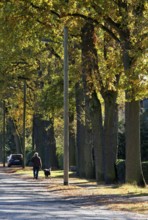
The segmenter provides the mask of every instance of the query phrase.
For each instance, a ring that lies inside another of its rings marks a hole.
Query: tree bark
[[[105,164],[104,162],[105,170],[105,183],[107,184],[114,183],[116,180],[116,171],[115,167],[117,156],[117,152],[118,126],[118,106],[116,103],[117,96],[117,92],[115,91],[107,91],[103,96],[105,104],[105,110],[104,129],[104,150]]]
[[[76,164],[76,144],[75,137],[74,122],[74,113],[72,112],[73,113],[69,113],[69,165],[71,166],[75,166]]]
[[[12,151],[12,154],[14,150],[15,150],[15,153],[21,153],[23,152],[21,144],[21,139],[19,135],[14,121],[10,118],[8,120],[8,125],[7,123],[9,134],[7,135],[10,135],[10,139],[13,144],[14,141],[15,145],[15,148],[16,149],[11,149],[13,148],[12,147],[11,145],[10,148]],[[14,148],[14,145],[13,147]]]
[[[92,97],[90,105],[90,113],[92,124],[93,137],[94,155],[95,171],[95,175],[97,183],[104,181],[104,167],[103,150],[103,132],[102,119],[102,115],[101,104],[99,100],[95,91],[94,91],[92,95]]]
[[[140,118],[139,113],[140,115],[140,110],[139,101],[135,101],[134,90],[134,86],[131,85],[132,89],[131,90],[127,89],[126,91],[126,95],[127,101],[125,107],[125,121],[126,127],[125,125],[126,143],[126,180],[127,184],[132,182],[142,186],[146,185],[142,170],[140,147],[141,149],[140,140]],[[122,45],[123,53],[123,61],[125,73],[128,76],[129,73],[129,79],[133,79],[131,78],[134,77],[134,73],[131,73],[132,65],[132,59],[129,54],[129,47],[130,43],[128,37],[125,32],[125,42],[124,40]],[[131,171],[132,169],[133,173],[130,177]],[[133,156],[134,154],[135,158]],[[133,101],[128,101],[131,100]]]
[[[139,101],[134,101],[130,102],[126,102],[126,182],[128,183],[135,184],[135,183],[140,186],[145,186],[146,184],[144,179],[141,162],[140,139],[140,113],[139,115],[140,109],[140,105]]]
[[[97,51],[95,47],[95,32],[93,24],[89,23],[86,23],[82,29],[82,33],[81,37],[82,41],[82,77],[84,90],[85,104],[85,118],[86,116],[85,125],[85,159],[87,164],[86,168],[87,172],[87,178],[90,174],[90,178],[94,176],[94,168],[97,182],[103,180],[103,167],[102,163],[103,159],[102,148],[102,118],[100,104],[96,93],[94,84],[93,79],[93,77],[99,74],[98,67],[98,58]]]
[[[38,151],[40,155],[42,160],[43,168],[50,168],[48,167],[57,168],[58,166],[58,162],[56,154],[56,144],[54,134],[53,120],[52,119],[48,120],[43,120],[41,116],[42,115],[36,115],[34,119],[34,142],[36,147],[36,151]]]
[[[85,173],[85,177],[90,179],[95,178],[95,166],[94,155],[93,136],[92,123],[90,113],[90,101],[88,96],[85,96],[85,146],[84,157]]]
[[[75,87],[76,101],[76,111],[77,123],[76,128],[77,126],[76,139],[76,160],[77,172],[78,176],[83,177],[85,177],[84,165],[84,161],[85,143],[85,134],[84,117],[84,98],[83,89],[80,83],[81,82],[77,82]]]

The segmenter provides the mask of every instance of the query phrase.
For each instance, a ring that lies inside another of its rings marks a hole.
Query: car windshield
[[[12,157],[10,158],[17,160],[17,159],[21,159],[23,157],[20,155],[12,155]]]

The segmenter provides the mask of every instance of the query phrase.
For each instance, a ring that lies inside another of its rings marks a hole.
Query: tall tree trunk
[[[94,169],[93,150],[93,143],[92,136],[91,121],[89,107],[89,95],[90,95],[92,91],[88,91],[92,89],[91,88],[89,88],[87,77],[91,75],[91,64],[92,66],[90,59],[93,54],[92,53],[92,39],[93,30],[89,23],[86,23],[82,29],[81,35],[82,43],[82,79],[84,90],[85,106],[84,104],[85,114],[85,141],[84,145],[85,149],[84,154],[84,161],[85,177],[88,178],[93,178],[94,176]]]
[[[14,121],[12,120],[14,119],[9,118],[8,121],[7,125],[8,127],[9,134],[7,134],[11,136],[10,137],[12,144],[14,141],[15,147],[15,149],[12,149],[11,147],[13,146],[10,146],[11,149],[13,151],[15,150],[15,153],[20,153],[24,152],[22,151],[21,140],[21,139],[19,135]]]
[[[86,115],[86,134],[85,138],[86,142],[85,146],[86,152],[90,155],[86,155],[89,157],[89,162],[87,157],[87,163],[89,163],[89,166],[90,170],[92,170],[92,177],[94,174],[94,167],[95,169],[96,178],[97,182],[103,180],[103,168],[102,163],[103,159],[102,148],[102,118],[100,104],[98,98],[96,94],[95,87],[93,81],[93,77],[99,74],[98,67],[98,58],[97,51],[95,47],[95,32],[93,24],[90,23],[86,23],[82,29],[82,37],[81,35],[82,43],[82,74],[84,90],[85,103]],[[94,153],[94,158],[93,156]]]
[[[116,171],[115,167],[117,156],[117,143],[118,125],[118,107],[116,103],[117,96],[117,92],[115,91],[107,91],[109,92],[105,92],[103,96],[105,104],[105,110],[104,129],[104,148],[105,166],[105,183],[107,184],[114,183],[116,180]]]
[[[89,107],[90,101],[88,96],[86,96],[85,99],[85,146],[84,157],[85,173],[85,177],[90,179],[95,178],[95,170],[94,157],[94,153],[93,138],[92,123],[90,113],[90,105]]]
[[[82,87],[80,83],[81,82],[77,82],[75,87],[76,101],[76,111],[77,121],[76,144],[76,158],[77,174],[81,177],[85,177],[84,162],[85,143],[85,134],[84,117],[84,96]]]
[[[75,166],[76,164],[76,144],[75,137],[74,122],[74,113],[72,112],[73,113],[69,113],[69,165],[71,166]]]
[[[34,127],[35,123],[35,115],[33,115],[32,122],[32,151],[35,151],[36,147],[35,146],[35,140],[34,136],[35,126]]]
[[[140,186],[144,186],[146,184],[144,179],[142,169],[141,161],[140,138],[140,113],[139,115],[140,109],[140,105],[139,101],[133,101],[131,102],[126,102],[126,182],[129,183],[135,183]]]
[[[48,146],[48,143],[50,147],[49,148],[49,158],[51,167],[56,168],[58,168],[58,161],[56,153],[56,142],[55,137],[54,126],[54,122],[53,118],[50,118],[48,122],[50,125],[48,128],[49,128],[47,132],[48,132],[48,135],[49,139],[47,143]]]
[[[139,185],[144,186],[146,185],[142,169],[141,158],[140,147],[141,149],[140,142],[140,120],[139,116],[140,112],[139,101],[133,101],[135,100],[134,93],[134,85],[133,88],[131,83],[132,90],[131,88],[131,91],[127,90],[126,92],[126,96],[127,100],[125,107],[125,121],[126,127],[125,125],[126,143],[126,181],[127,183],[131,182],[136,183]],[[129,45],[131,45],[127,34],[130,31],[126,31],[124,37],[122,46],[123,52],[123,61],[125,73],[129,79],[130,80],[134,77],[134,73],[132,72],[131,74],[132,68],[132,59],[129,54],[129,49],[130,51]],[[128,101],[129,99],[134,100],[132,101]],[[133,173],[131,176],[131,171],[133,171]],[[134,154],[135,158],[133,156]]]
[[[48,167],[56,168],[58,167],[58,163],[56,153],[56,146],[54,134],[53,121],[51,120],[43,120],[41,116],[42,115],[36,115],[34,119],[34,142],[36,147],[36,151],[38,151],[41,157],[44,169],[45,168],[50,168]]]
[[[2,143],[3,145],[2,140],[2,133],[0,133],[0,162],[2,162]]]
[[[102,115],[101,104],[97,96],[96,91],[94,91],[92,95],[92,98],[90,102],[90,113],[92,124],[93,137],[94,155],[95,171],[95,175],[97,183],[104,181],[104,171],[103,154],[103,139],[102,141],[103,135],[102,119]]]

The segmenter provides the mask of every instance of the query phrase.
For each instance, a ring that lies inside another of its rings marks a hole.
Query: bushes
[[[148,110],[147,110],[142,114],[141,115],[141,157],[142,161],[148,161]]]
[[[125,183],[125,160],[119,159],[118,161],[117,159],[116,165],[117,177],[117,181],[120,183]]]
[[[148,130],[148,110],[144,110],[146,111],[141,112],[140,119],[141,124],[140,127],[141,143],[141,160],[144,161],[148,161]],[[118,127],[119,127],[118,136],[118,158],[121,159],[125,159],[125,144],[126,146],[125,139],[125,134],[124,121],[120,121]]]
[[[125,183],[125,160],[117,160],[116,164],[117,178],[119,183]],[[147,173],[148,169],[148,161],[144,161],[146,162],[142,162],[142,167],[145,180],[148,185],[148,171]]]
[[[148,185],[148,161],[144,161],[146,162],[142,162],[142,164],[143,174],[146,182]]]

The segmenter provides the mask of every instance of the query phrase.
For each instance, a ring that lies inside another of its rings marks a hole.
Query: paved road
[[[39,220],[37,219],[43,220],[47,219],[52,220],[97,220],[148,220],[147,216],[124,212],[117,212],[108,210],[104,207],[92,206],[88,207],[79,201],[79,203],[73,199],[65,200],[58,195],[54,192],[49,194],[45,185],[47,185],[47,181],[33,180],[20,179],[18,175],[11,175],[0,172],[0,220]]]

